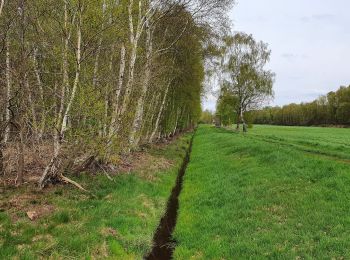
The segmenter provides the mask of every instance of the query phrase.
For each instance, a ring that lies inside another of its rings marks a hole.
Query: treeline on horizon
[[[266,107],[260,110],[252,111],[252,119],[255,124],[269,124],[274,125],[297,126],[311,126],[334,125],[350,125],[350,85],[347,87],[343,86],[334,92],[330,92],[326,95],[320,97],[312,102],[297,104],[291,104],[280,107]]]
[[[68,180],[62,175],[66,166],[93,157],[95,161],[107,163],[117,161],[118,154],[128,152],[146,144],[193,127],[198,122],[201,112],[201,98],[205,73],[207,49],[228,27],[227,8],[231,6],[233,0],[208,1],[204,0],[189,1],[177,0],[70,0],[20,0],[16,1],[1,0],[0,10],[0,176],[10,169],[8,161],[16,161],[17,183],[23,182],[23,175],[26,171],[25,153],[39,153],[44,146],[50,158],[42,172],[40,188],[51,182]]]

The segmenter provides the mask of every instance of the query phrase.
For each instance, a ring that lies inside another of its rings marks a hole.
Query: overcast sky
[[[321,95],[337,89],[341,85],[350,85],[350,0],[237,0],[239,1],[230,13],[234,31],[242,31],[253,34],[255,38],[268,43],[272,51],[271,61],[268,67],[276,73],[276,81],[274,86],[275,98],[271,105],[282,105],[294,102],[297,103],[311,101]],[[215,110],[215,98],[209,94],[203,103],[205,109]]]

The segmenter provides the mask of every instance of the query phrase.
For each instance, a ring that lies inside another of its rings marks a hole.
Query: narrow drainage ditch
[[[159,225],[153,239],[153,247],[151,251],[145,258],[147,260],[167,260],[171,259],[175,248],[176,242],[173,238],[172,234],[176,225],[179,205],[179,196],[181,192],[182,188],[183,180],[190,158],[192,147],[194,135],[191,140],[183,162],[177,177],[176,184],[172,190],[170,198],[168,200],[166,214],[162,217]]]

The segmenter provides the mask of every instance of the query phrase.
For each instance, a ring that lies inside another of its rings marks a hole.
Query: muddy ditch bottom
[[[172,234],[176,225],[179,205],[179,196],[182,189],[183,179],[189,162],[192,149],[193,137],[192,137],[185,157],[177,177],[176,184],[172,190],[170,198],[168,200],[166,214],[162,217],[159,225],[153,239],[153,247],[151,251],[145,258],[147,260],[167,260],[171,259],[177,242],[173,239]]]

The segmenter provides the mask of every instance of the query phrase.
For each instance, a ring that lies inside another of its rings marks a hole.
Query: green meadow
[[[176,225],[173,233],[174,259],[350,259],[350,129],[327,128],[263,126],[258,125],[245,134],[231,130],[201,124],[194,136],[190,160],[183,180]],[[176,182],[177,175],[188,148],[192,134],[187,134],[168,145],[153,146],[147,149],[148,159],[159,163],[164,160],[170,164],[164,169],[150,167],[118,175],[111,182],[105,175],[95,176],[84,174],[73,178],[90,191],[85,193],[70,186],[57,185],[43,191],[33,190],[27,187],[2,191],[0,202],[0,259],[143,259],[153,247],[153,237],[167,208],[167,201]],[[33,221],[26,216],[27,209],[46,208],[53,207],[49,213]]]
[[[200,126],[195,135],[191,157],[184,180],[182,192],[179,199],[180,203],[178,219],[174,234],[177,244],[174,254],[175,259],[298,259],[350,259],[350,129],[264,126],[256,126],[246,134],[223,129],[218,129],[211,126]]]

